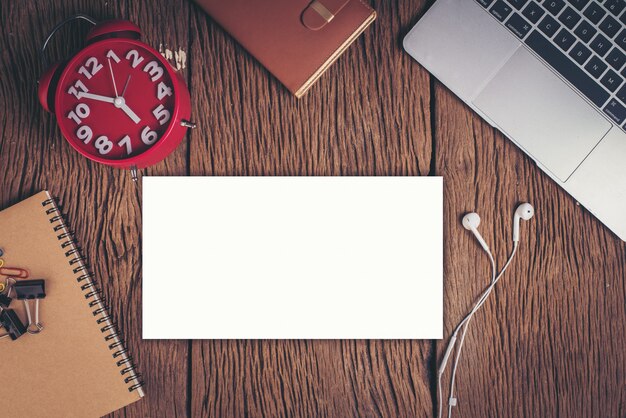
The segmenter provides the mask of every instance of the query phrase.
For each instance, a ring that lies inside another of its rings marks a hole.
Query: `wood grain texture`
[[[41,110],[36,99],[36,81],[42,69],[37,51],[50,28],[69,15],[82,11],[99,19],[118,17],[131,19],[143,29],[145,41],[153,46],[187,53],[185,76],[191,90],[194,121],[199,125],[166,161],[144,171],[148,175],[444,175],[445,332],[447,336],[488,282],[489,264],[473,237],[458,224],[463,212],[477,210],[482,218],[481,230],[501,265],[510,250],[512,213],[518,201],[531,201],[538,211],[534,220],[523,224],[521,250],[494,295],[477,316],[468,335],[459,371],[457,416],[472,417],[566,416],[571,417],[626,417],[626,365],[624,321],[626,317],[626,246],[537,169],[520,151],[480,119],[401,50],[401,38],[425,11],[425,1],[374,1],[379,18],[301,100],[297,100],[193,3],[183,0],[141,2],[129,0],[80,0],[52,2],[32,1],[0,2],[0,167],[2,171],[0,202],[3,208],[45,188],[58,196],[103,288],[146,381],[147,398],[112,416],[273,417],[427,417],[436,414],[436,360],[442,355],[443,343],[430,341],[141,341],[141,187],[134,186],[128,173],[93,164],[75,153],[61,136],[53,117]],[[76,25],[62,31],[61,38],[51,45],[49,57],[56,60],[79,48],[87,26]]]
[[[512,248],[512,214],[519,202],[528,201],[535,205],[537,216],[521,225],[522,238],[517,255],[493,296],[476,316],[467,337],[457,378],[458,416],[483,417],[558,417],[622,417],[626,415],[626,366],[624,322],[626,290],[625,245],[558,187],[510,142],[474,114],[446,89],[437,83],[435,90],[434,111],[437,119],[434,127],[437,150],[436,173],[444,176],[445,261],[444,308],[445,335],[449,335],[491,279],[489,262],[472,235],[458,225],[463,212],[477,211],[482,217],[480,231],[502,267]],[[449,372],[444,381],[444,394],[448,393]],[[443,354],[444,344],[438,344],[439,356]]]
[[[190,145],[190,174],[200,175],[428,175],[431,166],[432,138],[430,123],[430,88],[428,74],[400,51],[401,37],[423,6],[423,2],[374,3],[379,18],[302,100],[295,99],[252,58],[201,11],[191,24],[192,93],[196,99],[194,113],[200,128],[192,133]],[[434,351],[430,341],[194,341],[192,352],[192,416],[309,417],[386,416],[429,416],[433,409],[430,376]]]

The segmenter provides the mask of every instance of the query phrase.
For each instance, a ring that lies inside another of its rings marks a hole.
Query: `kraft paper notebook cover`
[[[45,191],[0,212],[0,246],[4,251],[2,258],[7,266],[21,267],[29,270],[31,279],[45,279],[46,297],[40,301],[40,321],[45,328],[37,335],[26,334],[14,341],[7,337],[0,340],[0,358],[2,362],[2,402],[0,416],[5,418],[98,417],[114,411],[140,399],[143,395],[141,383],[127,354],[119,339],[98,294],[90,284],[92,280],[65,224],[54,200]],[[20,317],[23,322],[27,323],[23,301],[14,299],[10,306]]]
[[[367,27],[375,20],[376,12],[367,4],[361,0],[229,0],[195,0],[211,16],[297,97],[301,97],[326,70]]]

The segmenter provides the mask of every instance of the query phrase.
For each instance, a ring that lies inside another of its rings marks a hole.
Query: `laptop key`
[[[541,17],[545,12],[538,4],[533,1],[531,1],[522,13],[522,14],[534,24],[538,22]]]
[[[609,38],[613,38],[617,33],[621,27],[620,23],[616,21],[613,17],[609,15],[601,22],[599,26],[600,30],[606,34]]]
[[[605,114],[607,114],[615,123],[620,124],[626,120],[626,108],[622,105],[615,99],[611,99],[604,109]]]
[[[595,34],[596,34],[597,30],[586,21],[582,21],[578,26],[574,32],[583,42],[588,43]]]
[[[613,48],[609,54],[607,55],[605,59],[610,66],[616,70],[620,70],[626,62],[626,56],[617,48]]]
[[[609,98],[609,94],[569,58],[564,54],[546,38],[535,29],[526,38],[525,43],[538,55],[558,72],[592,102],[600,108]]]
[[[598,78],[601,76],[608,67],[609,66],[596,56],[593,56],[589,61],[585,67],[585,68],[593,77]]]
[[[558,18],[560,22],[564,24],[565,26],[571,30],[580,21],[581,17],[574,9],[568,6],[564,11]]]
[[[587,48],[579,41],[572,49],[569,54],[573,59],[581,65],[583,65],[589,57],[591,55],[591,51]]]
[[[553,18],[549,15],[546,15],[538,25],[539,29],[546,35],[551,38],[556,32],[560,28],[560,24]]]
[[[618,16],[623,11],[626,6],[626,5],[623,0],[606,0],[605,4],[604,2],[604,7],[610,11],[613,15]]]
[[[609,91],[614,92],[620,86],[623,81],[623,79],[616,73],[613,70],[609,69],[605,75],[601,78],[601,82]]]
[[[515,35],[522,39],[527,35],[531,28],[531,25],[517,13],[514,13],[511,17],[506,23],[506,27],[510,29]]]
[[[606,13],[606,11],[600,7],[597,3],[593,2],[585,9],[584,14],[593,24],[598,24],[602,18]]]
[[[477,0],[479,4],[486,8],[490,6],[493,2],[495,0]]]
[[[548,0],[544,2],[544,7],[551,13],[556,16],[562,10],[566,3],[562,0]]]
[[[582,11],[582,10],[589,2],[589,0],[568,0],[568,4],[569,3],[574,6],[577,10]]]
[[[498,0],[493,6],[490,10],[491,14],[495,16],[498,20],[503,21],[509,16],[512,11],[512,10],[511,6],[507,5],[503,0]]]
[[[607,53],[611,46],[610,41],[605,38],[602,34],[598,34],[590,44],[591,48],[599,55],[602,57]]]
[[[565,51],[569,50],[569,48],[575,43],[576,39],[572,34],[565,29],[561,29],[554,39],[556,45]]]
[[[506,1],[518,10],[519,10],[529,1],[527,0],[508,0]]]

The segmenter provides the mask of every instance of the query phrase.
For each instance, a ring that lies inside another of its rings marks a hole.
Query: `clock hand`
[[[129,74],[126,81],[122,92],[121,97],[124,97],[125,93],[129,83],[131,76],[131,74]]]
[[[114,101],[114,105],[119,108],[137,124],[141,121],[141,120],[136,113],[134,113],[126,103],[123,97],[125,93],[129,83],[132,74],[129,74],[125,83],[121,96],[116,97]],[[113,74],[112,69],[111,70],[111,74]],[[114,83],[114,88],[115,86],[115,81]],[[115,88],[117,94],[117,89]],[[110,67],[110,60],[109,65]]]
[[[115,79],[112,68],[110,58],[107,58],[108,64],[110,71],[111,78],[113,85],[116,98],[117,97],[119,97],[119,95],[117,89]]]
[[[137,124],[142,121],[137,114],[131,110],[122,97],[118,97],[114,98],[90,93],[80,92],[78,95],[79,98],[85,98],[114,104],[115,107],[120,109],[128,116]]]
[[[78,94],[79,100],[80,98],[84,98],[110,103],[114,103],[115,99],[115,98],[100,95],[89,93],[83,92],[79,92]]]
[[[130,117],[131,120],[137,124],[142,121],[141,120],[138,115],[133,112],[130,108],[123,100],[123,98],[120,98],[121,102],[119,106],[116,103],[115,106],[120,108],[126,115]]]

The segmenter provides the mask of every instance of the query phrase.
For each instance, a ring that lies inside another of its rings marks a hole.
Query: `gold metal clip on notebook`
[[[301,19],[304,26],[312,30],[318,30],[323,28],[327,24],[331,22],[335,17],[345,6],[348,2],[348,0],[315,0],[309,4],[302,14]]]

